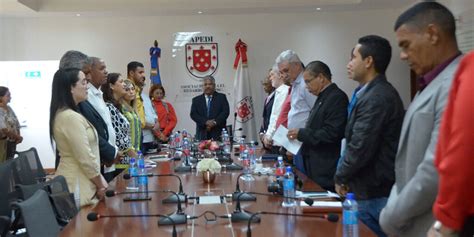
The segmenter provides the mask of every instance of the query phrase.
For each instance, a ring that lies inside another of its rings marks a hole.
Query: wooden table
[[[103,215],[140,214],[170,214],[176,210],[177,204],[162,204],[161,200],[169,196],[169,193],[151,193],[152,200],[139,202],[123,202],[124,194],[109,198],[93,207],[82,208],[80,212],[64,229],[60,235],[65,237],[76,236],[104,236],[117,237],[122,236],[126,237],[137,236],[171,236],[172,226],[157,226],[158,217],[110,218],[105,218],[92,222],[87,220],[87,214],[93,211]],[[323,219],[313,218],[265,215],[261,215],[261,223],[252,223],[252,236],[265,236],[269,237],[280,236],[319,236],[323,237],[342,236],[342,224],[340,219],[336,224]],[[224,171],[217,176],[214,184],[208,184],[204,183],[201,175],[194,172],[178,174],[183,181],[184,192],[190,196],[217,195],[224,195],[234,192],[237,177],[241,171]],[[247,223],[233,223],[228,219],[219,219],[214,222],[208,222],[202,217],[195,220],[188,220],[187,224],[177,226],[178,236],[247,236]],[[257,202],[241,202],[242,208],[251,212],[266,211],[285,213],[301,213],[301,207],[285,208],[281,206],[282,199],[278,197],[257,196]],[[186,215],[197,216],[208,209],[219,215],[231,214],[237,204],[228,199],[224,204],[184,204],[183,208]],[[149,191],[168,189],[178,192],[178,180],[173,177],[150,177],[149,182]],[[256,180],[252,182],[240,182],[241,189],[247,191],[266,192],[268,176],[255,176]],[[170,161],[158,163],[158,167],[148,171],[156,174],[171,174],[178,162]],[[126,191],[127,180],[123,180],[123,176],[119,176],[110,183],[109,189],[120,191]],[[301,174],[300,175],[304,182],[303,190],[322,190],[319,186]],[[377,236],[364,225],[360,223],[360,236]]]

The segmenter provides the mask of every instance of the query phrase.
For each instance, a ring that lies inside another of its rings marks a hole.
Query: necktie
[[[211,101],[212,97],[210,96],[208,96],[207,99],[207,115],[208,119],[210,115]]]

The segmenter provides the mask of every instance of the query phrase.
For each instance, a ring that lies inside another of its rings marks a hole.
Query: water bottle
[[[138,156],[138,176],[139,174],[138,181],[138,191],[140,192],[140,196],[145,197],[149,196],[148,195],[148,181],[147,172],[145,166],[145,162],[143,154],[140,151],[137,152]]]
[[[277,180],[281,180],[281,178],[285,173],[285,169],[284,165],[283,158],[282,156],[278,156],[277,161],[275,172],[275,176],[277,177]]]
[[[190,165],[189,158],[191,154],[191,146],[188,138],[186,137],[184,137],[183,140],[183,145],[182,150],[183,148],[183,154],[184,158],[183,165],[189,166]]]
[[[244,151],[246,147],[245,142],[245,138],[240,138],[239,145],[239,160],[242,160],[242,158]]]
[[[221,135],[221,141],[224,142],[224,134],[228,132],[226,130],[225,128],[222,128]]]
[[[230,141],[229,136],[226,130],[223,135],[223,150],[225,155],[230,154],[231,149],[230,146]]]
[[[128,184],[127,189],[134,189],[134,190],[138,189],[137,177],[132,177],[138,175],[138,171],[137,166],[136,159],[135,157],[131,157],[129,160],[129,173],[131,177],[131,178]]]
[[[345,200],[342,205],[343,207],[343,237],[357,237],[359,236],[358,215],[358,205],[356,201],[353,193],[348,193]]]
[[[176,132],[174,138],[174,145],[176,150],[180,150],[181,146],[180,133],[178,132]]]
[[[296,205],[295,196],[295,186],[294,173],[293,175],[292,170],[291,166],[287,166],[289,167],[286,167],[286,172],[284,176],[283,182],[284,198],[283,206],[286,207],[291,207]]]
[[[253,141],[251,141],[248,149],[249,151],[250,168],[252,170],[256,169],[255,168],[256,162],[256,149],[255,142]]]
[[[244,175],[240,178],[243,179],[245,181],[252,181],[256,179],[252,176],[251,170],[250,167],[249,151],[246,148],[243,152],[241,159],[241,160],[243,167],[243,171],[245,175]]]

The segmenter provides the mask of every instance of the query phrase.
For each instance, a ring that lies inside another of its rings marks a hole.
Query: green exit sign
[[[26,72],[25,73],[25,77],[28,78],[41,78],[41,72],[39,71],[28,71]]]

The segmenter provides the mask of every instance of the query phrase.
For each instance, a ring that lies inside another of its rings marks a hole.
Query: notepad
[[[199,204],[221,204],[221,200],[222,201],[220,196],[200,196],[199,199]]]
[[[339,201],[315,201],[312,205],[311,207],[321,207],[338,208],[342,208],[342,203]],[[303,201],[301,201],[300,206],[310,206],[307,204]]]

